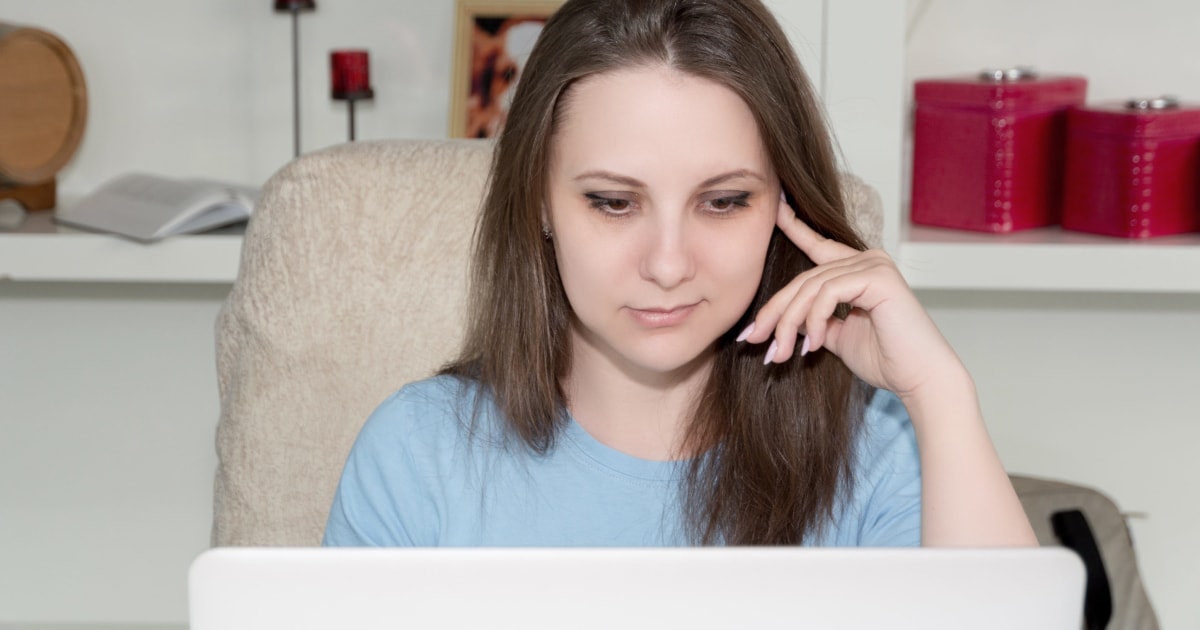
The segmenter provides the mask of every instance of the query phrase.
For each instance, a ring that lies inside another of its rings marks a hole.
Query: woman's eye
[[[748,207],[748,201],[749,193],[738,193],[740,194],[722,196],[710,199],[706,202],[711,209],[718,213],[728,213],[733,212],[740,208]]]
[[[606,197],[593,193],[589,193],[585,195],[589,200],[592,208],[612,214],[623,214],[629,211],[632,205],[632,201],[628,199]]]

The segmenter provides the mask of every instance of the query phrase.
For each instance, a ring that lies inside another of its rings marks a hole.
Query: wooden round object
[[[86,87],[82,71],[73,53],[61,39],[45,31],[0,22],[0,183],[34,184],[51,180],[74,155],[82,138],[87,116]]]

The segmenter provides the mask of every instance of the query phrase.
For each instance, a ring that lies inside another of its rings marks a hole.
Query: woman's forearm
[[[917,435],[922,469],[922,540],[924,546],[994,547],[999,546],[1036,546],[1038,542],[986,429],[973,382],[965,370],[919,396],[905,402]]]

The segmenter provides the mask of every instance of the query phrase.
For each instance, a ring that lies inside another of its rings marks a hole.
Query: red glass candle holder
[[[1155,99],[1102,104],[1071,111],[1069,117],[1063,229],[1128,238],[1144,238],[1200,231],[1200,104],[1184,106],[1169,97]]]
[[[336,100],[356,100],[373,98],[373,90],[370,85],[369,64],[369,55],[367,50],[337,50],[330,53],[331,81],[331,97]]]
[[[1087,79],[1074,76],[1040,76],[1028,69],[986,71],[976,76],[916,81],[915,88],[915,119],[910,220],[915,224],[997,233],[1003,233],[1055,224],[1060,221],[1062,183],[1067,109],[1085,102]]]

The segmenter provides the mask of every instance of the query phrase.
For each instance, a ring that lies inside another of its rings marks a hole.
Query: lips
[[[694,310],[699,303],[692,303],[683,305],[668,307],[630,308],[629,311],[637,322],[649,328],[660,328],[674,326],[683,323]]]

